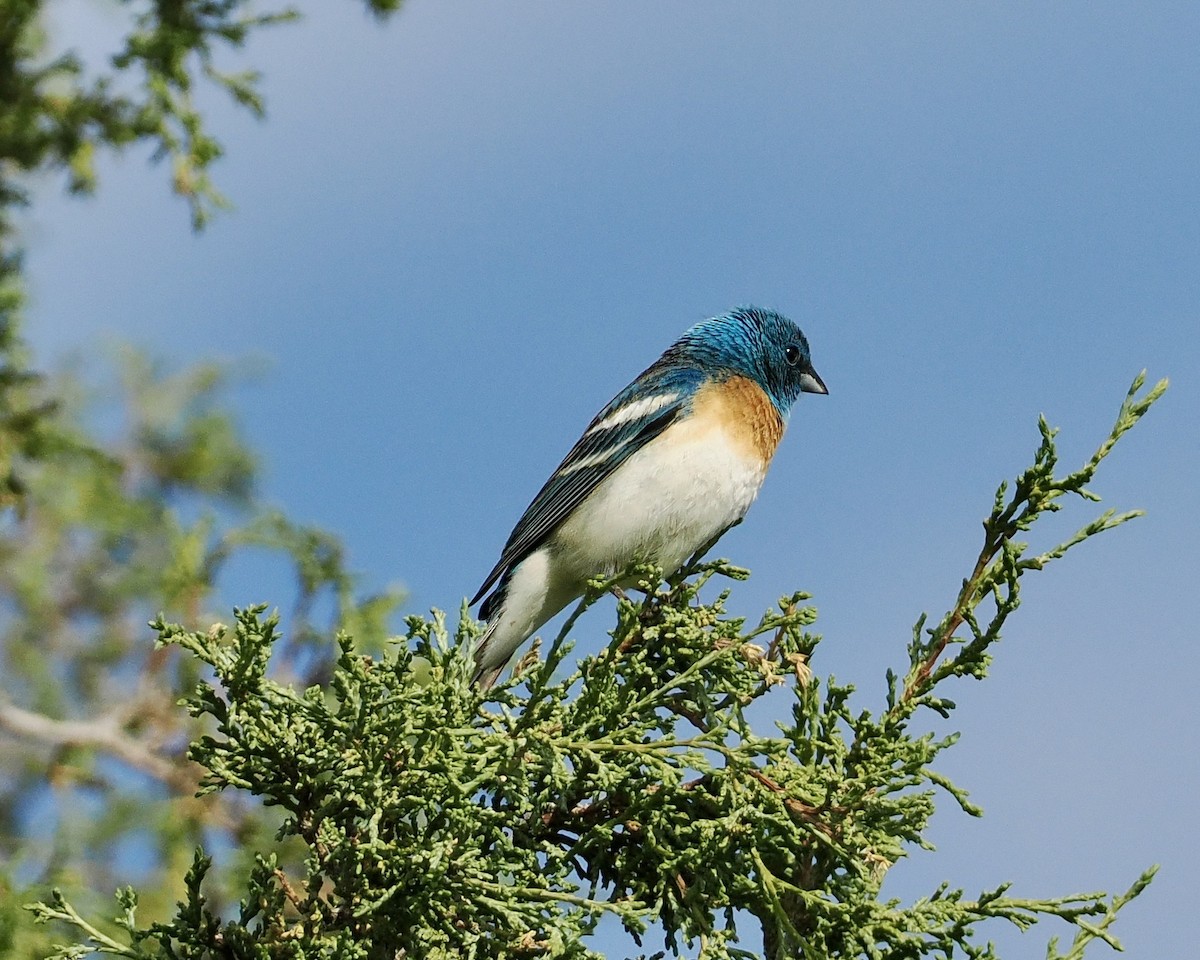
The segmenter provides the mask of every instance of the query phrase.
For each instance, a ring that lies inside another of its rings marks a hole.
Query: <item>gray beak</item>
[[[801,374],[800,380],[801,392],[827,395],[829,391],[823,381],[812,367],[808,366]]]

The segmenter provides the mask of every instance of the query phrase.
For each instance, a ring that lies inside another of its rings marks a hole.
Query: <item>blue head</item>
[[[792,321],[773,311],[750,307],[740,307],[725,315],[703,321],[690,328],[666,353],[662,359],[675,363],[697,362],[709,373],[714,371],[751,378],[761,385],[779,411],[786,415],[801,392],[827,394],[827,389],[812,365],[808,343],[804,335]]]

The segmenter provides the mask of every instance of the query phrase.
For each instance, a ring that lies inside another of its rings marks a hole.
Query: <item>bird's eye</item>
[[[789,344],[785,350],[785,356],[789,365],[796,366],[801,360],[802,356],[800,348],[794,344]]]

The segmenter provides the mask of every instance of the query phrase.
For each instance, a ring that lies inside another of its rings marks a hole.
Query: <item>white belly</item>
[[[734,446],[720,428],[705,428],[685,423],[672,428],[668,435],[634,453],[581,504],[551,539],[552,556],[567,577],[583,581],[598,574],[613,574],[635,562],[654,562],[670,573],[677,569],[691,554],[744,515],[759,491],[767,466]]]
[[[672,426],[661,437],[634,453],[580,504],[548,541],[513,568],[502,607],[494,617],[476,653],[481,674],[488,684],[519,645],[535,630],[583,592],[590,578],[618,573],[635,562],[654,562],[667,574],[674,572],[694,553],[744,515],[760,489],[768,465],[761,456],[750,455],[718,423],[695,417]]]

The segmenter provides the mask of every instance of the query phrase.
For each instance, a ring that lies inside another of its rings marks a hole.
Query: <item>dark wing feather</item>
[[[690,403],[699,372],[675,369],[659,372],[655,365],[623,391],[594,418],[583,435],[535,497],[513,530],[499,560],[471,601],[472,607],[505,572],[535,551],[589,494],[627,458],[665,430]],[[596,433],[590,432],[596,425],[636,397],[671,392],[679,394],[674,401],[648,415]],[[598,462],[571,471],[572,466],[597,456]],[[607,451],[612,451],[611,456],[600,456]]]

